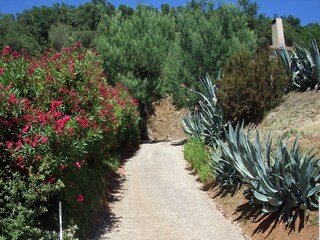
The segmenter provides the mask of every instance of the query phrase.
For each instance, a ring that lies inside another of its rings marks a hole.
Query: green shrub
[[[201,182],[206,183],[207,183],[211,182],[214,178],[214,177],[211,171],[209,163],[210,161],[210,155],[209,151],[205,146],[203,142],[198,138],[192,138],[188,140],[188,141],[184,146],[184,154],[185,158],[191,165],[195,170],[196,171]]]
[[[222,106],[226,119],[235,122],[244,120],[246,122],[253,122],[261,120],[265,112],[275,107],[280,102],[289,82],[285,69],[281,65],[279,59],[275,59],[267,52],[259,52],[254,59],[246,52],[240,52],[231,58],[227,65],[225,66],[223,79],[217,82],[218,90],[218,99],[222,102]]]

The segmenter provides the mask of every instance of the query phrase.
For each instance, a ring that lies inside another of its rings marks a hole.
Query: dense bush
[[[287,86],[288,88],[289,80],[285,70],[281,65],[280,60],[273,57],[267,52],[259,52],[253,59],[248,52],[240,52],[231,58],[224,69],[224,75],[222,81],[217,81],[218,89],[218,99],[222,102],[222,106],[226,119],[235,122],[244,120],[247,122],[254,122],[261,119],[265,112],[276,106],[281,100]]]
[[[136,142],[138,135],[137,128],[138,114],[136,101],[128,95],[126,87],[119,83],[115,88],[108,85],[106,76],[102,72],[101,64],[98,60],[96,51],[84,49],[79,43],[75,46],[67,48],[60,52],[48,51],[37,59],[11,51],[9,45],[3,50],[0,61],[0,227],[0,236],[9,239],[39,239],[43,237],[50,238],[54,236],[53,231],[58,228],[57,212],[58,200],[63,202],[65,227],[77,224],[83,232],[88,220],[89,216],[96,205],[103,190],[103,183],[107,168],[112,165],[111,158],[112,153],[126,141]]]

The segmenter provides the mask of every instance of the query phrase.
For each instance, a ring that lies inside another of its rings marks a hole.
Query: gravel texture
[[[201,188],[200,184],[195,179],[186,169],[186,163],[183,157],[182,145],[177,143],[162,142],[150,144],[143,144],[137,154],[128,161],[124,168],[125,172],[123,182],[115,197],[116,201],[111,204],[111,216],[106,223],[102,234],[99,239],[126,240],[196,240],[241,239],[245,239],[238,228],[225,218],[216,208],[214,203]]]

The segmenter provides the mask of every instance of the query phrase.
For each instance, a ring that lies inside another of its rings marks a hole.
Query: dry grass
[[[299,137],[299,145],[304,150],[314,149],[314,151],[320,155],[320,92],[309,91],[311,92],[297,93],[292,93],[286,96],[282,104],[268,114],[264,119],[257,127],[261,133],[262,137],[267,135],[270,130],[272,131],[273,141],[276,144],[277,136],[288,138],[291,143],[296,137]]]
[[[169,96],[153,104],[153,110],[154,110],[153,114],[149,117],[148,122],[148,133],[151,137],[151,139],[158,140],[173,140],[184,139],[187,137],[184,133],[181,125],[182,121],[182,117],[186,115],[187,111],[184,109],[177,109],[174,105],[170,96]]]

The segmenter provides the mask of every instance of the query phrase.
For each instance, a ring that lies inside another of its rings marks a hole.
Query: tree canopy
[[[51,47],[60,50],[65,47],[80,42],[87,48],[94,48],[98,50],[106,73],[113,85],[122,80],[127,84],[131,92],[144,104],[149,104],[167,94],[171,94],[178,105],[185,105],[192,100],[193,95],[189,93],[189,88],[198,88],[198,78],[208,73],[215,77],[231,57],[241,51],[248,51],[253,54],[257,48],[267,48],[271,43],[271,19],[264,14],[258,14],[259,6],[256,1],[244,0],[238,0],[238,4],[224,4],[216,5],[210,0],[192,0],[184,6],[172,7],[167,4],[162,4],[160,9],[140,4],[135,8],[122,4],[117,8],[106,0],[92,0],[77,7],[61,3],[50,6],[34,7],[15,16],[0,14],[0,47],[4,48],[7,44],[17,51],[24,49],[33,55],[37,55],[41,52]],[[290,15],[283,17],[286,42],[289,47],[293,42],[306,44],[314,38],[320,44],[320,23],[311,23],[306,26],[301,26],[300,19],[294,16]]]

